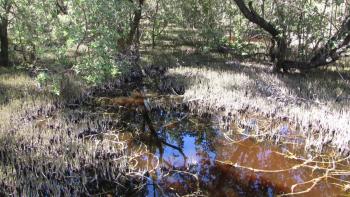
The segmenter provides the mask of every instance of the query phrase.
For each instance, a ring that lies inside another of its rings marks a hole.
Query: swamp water
[[[172,107],[155,107],[149,113],[155,133],[151,132],[145,121],[140,118],[129,116],[124,121],[137,125],[141,132],[137,135],[132,132],[124,132],[120,134],[120,139],[126,141],[128,146],[127,150],[140,153],[129,164],[144,173],[147,180],[141,195],[146,196],[275,196],[281,195],[298,196],[344,196],[347,185],[348,165],[347,159],[336,160],[330,155],[320,156],[311,158],[310,153],[305,153],[301,147],[288,143],[281,143],[277,144],[266,142],[259,142],[254,139],[236,131],[224,129],[220,123],[221,118],[213,115],[202,117],[189,113],[180,106],[172,104]]]
[[[173,128],[163,128],[158,131],[158,135],[168,143],[177,146],[181,151],[164,144],[160,147],[153,143],[144,142],[150,146],[149,150],[135,159],[134,164],[138,168],[149,172],[146,196],[158,196],[167,195],[171,196],[192,194],[197,195],[222,196],[273,196],[290,193],[292,185],[301,184],[294,188],[294,193],[303,192],[298,196],[335,196],[344,194],[341,188],[336,185],[340,182],[334,179],[320,178],[325,174],[321,170],[312,167],[318,165],[313,162],[306,163],[307,159],[288,157],[291,151],[304,155],[294,147],[286,145],[275,145],[268,143],[259,143],[250,138],[229,136],[221,130],[219,125],[212,120],[191,117],[185,118],[177,117],[182,120]],[[136,148],[138,144],[130,143],[130,149]],[[172,120],[176,117],[166,117]],[[324,165],[334,165],[330,163]]]
[[[349,185],[350,170],[347,158],[340,159],[330,152],[326,155],[314,156],[310,153],[304,153],[303,148],[283,140],[277,144],[264,140],[258,141],[245,133],[240,132],[237,125],[227,129],[222,123],[222,117],[208,114],[198,115],[189,112],[188,106],[179,97],[157,96],[152,97],[147,115],[149,121],[145,121],[144,103],[137,99],[135,103],[132,97],[114,97],[114,105],[109,105],[103,102],[88,102],[83,106],[77,105],[36,117],[29,117],[25,124],[17,125],[25,128],[13,131],[6,137],[1,138],[0,155],[1,190],[6,187],[4,196],[165,196],[274,196],[290,194],[294,196],[346,196]],[[14,140],[17,135],[25,131],[25,136]],[[27,130],[26,124],[33,128]],[[84,144],[90,145],[87,150]]]

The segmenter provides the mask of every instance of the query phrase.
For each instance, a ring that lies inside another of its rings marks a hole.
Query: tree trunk
[[[155,12],[153,16],[153,20],[152,33],[152,49],[154,49],[156,45],[156,40],[155,42],[156,37],[157,21],[157,17],[159,9],[159,1],[157,1],[156,4],[156,8]]]
[[[272,48],[270,50],[271,61],[276,61],[275,70],[277,71],[284,70],[288,70],[294,68],[302,70],[305,70],[327,65],[337,60],[346,52],[349,47],[350,39],[350,18],[348,15],[339,29],[322,47],[318,49],[313,57],[306,61],[288,60],[287,57],[287,51],[288,43],[283,33],[279,30],[271,23],[265,20],[264,18],[257,14],[252,5],[252,1],[249,1],[248,6],[246,4],[244,0],[234,0],[238,7],[242,13],[247,19],[266,31],[271,35],[272,39]]]
[[[8,34],[7,30],[8,26],[8,22],[6,18],[1,20],[0,29],[0,40],[1,44],[0,59],[1,65],[7,67],[9,66],[9,54],[8,50],[9,46],[8,41]]]
[[[139,27],[142,16],[142,7],[144,3],[144,0],[139,0],[138,3],[138,7],[139,8],[135,9],[134,14],[133,22],[132,22],[129,34],[127,40],[126,44],[129,46],[133,44],[134,43],[134,39],[137,33],[137,31]],[[139,39],[138,37],[137,39]]]
[[[65,6],[65,2],[62,0],[56,0],[57,12],[57,14],[67,15],[68,13],[68,8],[66,4]]]

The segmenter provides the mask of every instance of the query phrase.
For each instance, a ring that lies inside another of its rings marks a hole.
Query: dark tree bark
[[[8,39],[8,31],[7,33],[8,21],[6,20],[1,20],[0,29],[0,40],[1,44],[0,59],[1,65],[6,67],[9,66],[9,57],[8,46],[9,48]]]
[[[8,15],[10,11],[11,7],[11,5],[10,1],[5,1],[2,6],[4,7],[5,11],[5,13],[4,14],[0,16],[0,40],[1,44],[0,49],[1,49],[0,54],[0,62],[2,66],[8,67],[9,65],[9,50],[8,31]]]
[[[135,37],[137,37],[136,40],[137,43],[139,39],[137,35],[138,34],[137,32],[139,28],[141,19],[142,17],[142,8],[145,0],[138,0],[138,5],[137,9],[135,9],[134,13],[133,22],[132,22],[130,30],[126,43],[129,47],[131,45],[135,42]],[[129,0],[131,1],[133,0]]]
[[[306,61],[288,60],[287,57],[287,51],[288,43],[284,35],[284,33],[279,30],[271,23],[267,21],[262,17],[254,10],[252,5],[252,1],[249,1],[247,6],[244,0],[234,0],[240,10],[245,17],[250,21],[257,25],[261,28],[266,31],[271,35],[272,39],[272,47],[270,50],[271,61],[276,61],[275,70],[287,70],[293,68],[304,70],[315,68],[327,65],[339,59],[346,52],[349,47],[350,39],[350,16],[346,17],[343,23],[338,32],[335,33],[323,46],[318,49],[313,57]]]
[[[275,26],[267,21],[255,12],[252,5],[252,1],[251,0],[248,4],[248,8],[244,1],[245,0],[234,0],[242,13],[250,22],[252,22],[269,33],[272,37],[272,48],[270,49],[270,53],[271,61],[273,61],[277,60],[276,68],[277,67],[281,67],[282,63],[283,62],[286,55],[287,42],[286,41],[283,37],[283,33],[278,30]]]
[[[64,1],[62,0],[57,0],[56,3],[57,8],[57,12],[58,14],[67,15],[68,13],[68,7],[66,6]]]

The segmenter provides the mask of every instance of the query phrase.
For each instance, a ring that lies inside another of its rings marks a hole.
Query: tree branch
[[[286,59],[287,54],[286,53],[288,44],[283,36],[281,31],[277,29],[274,25],[267,21],[258,14],[257,14],[252,5],[252,1],[249,1],[248,6],[245,4],[244,0],[234,0],[240,10],[245,17],[250,21],[254,23],[264,30],[271,34],[273,47],[275,47],[274,43],[277,42],[277,46],[276,54],[272,51],[276,48],[270,50],[270,55],[272,60],[277,59],[277,62],[276,66],[277,70],[281,68],[284,69],[296,68],[302,70],[315,68],[327,65],[336,61],[348,50],[350,41],[350,16],[346,17],[346,18],[337,32],[321,47],[315,51],[315,55],[307,61],[302,61],[290,60]]]
[[[252,1],[249,1],[249,9],[246,5],[244,1],[245,0],[234,0],[236,4],[239,8],[242,13],[247,19],[260,27],[269,33],[274,37],[277,37],[281,32],[274,27],[271,23],[267,21],[259,15],[256,12],[253,8],[252,3]]]

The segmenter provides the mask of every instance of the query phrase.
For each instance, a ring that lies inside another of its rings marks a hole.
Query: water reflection
[[[182,113],[167,113],[163,111],[160,113],[153,112],[152,116],[155,128],[160,128],[157,132],[157,140],[162,141],[161,146],[148,140],[148,145],[154,147],[150,149],[150,154],[141,158],[138,167],[142,169],[154,169],[149,173],[150,177],[147,183],[146,196],[172,196],[193,194],[215,196],[274,196],[291,192],[292,184],[302,184],[294,188],[294,193],[306,190],[312,186],[313,182],[307,182],[323,175],[316,170],[300,165],[303,161],[295,158],[287,158],[284,154],[288,154],[288,151],[301,151],[287,145],[281,146],[259,143],[249,138],[236,143],[229,142],[214,120],[189,116],[184,119]],[[329,196],[340,195],[343,191],[335,185],[334,179],[326,181],[319,181],[314,188],[298,196]],[[176,126],[168,127],[163,125],[170,125],[172,121],[176,122]]]

